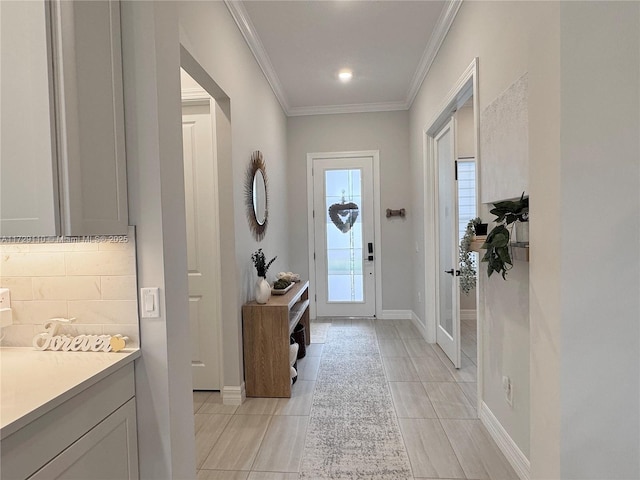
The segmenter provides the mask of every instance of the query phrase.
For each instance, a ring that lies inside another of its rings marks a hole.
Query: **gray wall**
[[[541,26],[548,34],[532,47],[532,66],[530,108],[530,173],[533,216],[531,226],[530,303],[531,329],[531,450],[532,478],[626,479],[639,477],[640,423],[640,392],[638,372],[640,345],[640,256],[639,251],[640,173],[638,133],[640,129],[640,3],[563,2],[554,6],[554,15]],[[584,226],[592,218],[602,219],[603,227],[587,235]],[[596,259],[603,246],[607,252],[602,261]]]
[[[433,324],[418,296],[434,287],[425,283],[424,237],[431,234],[431,220],[424,210],[423,129],[433,118],[441,102],[474,57],[480,57],[480,104],[481,110],[524,73],[529,72],[529,172],[532,212],[530,270],[516,266],[507,282],[492,278],[478,307],[484,321],[485,357],[481,365],[486,403],[522,451],[530,456],[533,478],[638,478],[640,410],[639,400],[640,234],[637,219],[640,211],[639,78],[640,3],[465,2],[409,113],[370,114],[309,118],[286,119],[222,2],[124,2],[122,12],[131,220],[137,225],[139,286],[161,286],[163,317],[141,324],[142,359],[136,363],[141,478],[194,478],[194,445],[189,380],[190,376],[186,295],[186,252],[180,142],[179,38],[230,97],[232,128],[232,160],[223,174],[231,181],[221,208],[233,211],[231,225],[222,224],[236,237],[237,294],[227,300],[236,313],[225,320],[236,331],[225,366],[225,382],[241,379],[239,306],[250,296],[252,275],[249,255],[258,246],[249,236],[241,205],[243,173],[252,150],[263,150],[272,182],[271,227],[262,247],[281,258],[278,269],[306,271],[305,254],[297,245],[306,245],[306,207],[301,218],[297,203],[305,204],[306,151],[380,149],[383,181],[382,208],[408,206],[409,219],[385,233],[394,249],[417,252],[399,263],[389,277],[401,274],[413,291],[399,291],[383,299],[385,309],[406,308],[406,301],[422,321]],[[499,373],[511,370],[516,396],[512,410],[502,399],[496,382]],[[528,385],[529,344],[531,348],[531,410],[517,395]],[[305,138],[321,138],[323,129],[329,132],[323,142],[307,144]],[[585,226],[595,218],[600,226],[586,233]],[[341,136],[338,124],[353,134]],[[530,339],[525,329],[530,317]]]
[[[159,5],[149,2],[123,2],[121,12],[126,126],[129,209],[129,222],[136,226],[138,287],[160,287],[160,318],[140,321],[140,340],[142,355],[135,365],[140,478],[193,478],[195,474],[195,446],[192,410],[190,342],[188,326],[186,240],[185,207],[181,142],[181,120],[178,28],[176,11],[171,3]]]
[[[410,253],[412,224],[414,213],[410,208],[410,193],[408,187],[410,183],[408,143],[408,111],[335,115],[324,115],[293,117],[288,118],[288,158],[289,203],[287,210],[293,220],[290,224],[290,248],[292,269],[308,277],[307,190],[306,186],[307,170],[307,153],[318,152],[337,152],[367,150],[380,150],[380,191],[382,216],[379,220],[381,224],[382,244],[381,248],[382,268],[383,310],[409,310],[411,290],[406,287],[412,269]],[[398,217],[386,218],[384,214],[387,208],[407,208],[407,216],[403,219]]]
[[[286,152],[286,117],[223,2],[123,2],[122,13],[130,209],[131,222],[137,226],[138,268],[138,286],[160,286],[162,318],[141,323],[142,358],[136,364],[136,385],[141,479],[195,478],[195,455],[187,297],[184,191],[181,143],[180,66],[180,46],[181,42],[229,98],[220,105],[220,116],[231,121],[231,144],[219,145],[220,210],[223,287],[224,386],[238,387],[243,381],[240,306],[252,297],[255,274],[249,255],[259,247],[278,258],[269,274],[288,266],[288,234]],[[261,150],[266,158],[270,200],[269,225],[266,238],[258,244],[250,235],[244,212],[244,174],[253,150]]]
[[[561,370],[560,377],[561,407],[561,478],[623,479],[640,477],[640,396],[638,371],[640,346],[640,184],[640,2],[563,3],[560,9],[561,174],[560,212],[562,220],[560,233],[561,265]],[[583,227],[593,218],[603,219],[603,227],[590,234]],[[603,246],[607,254],[601,257],[593,257]]]
[[[640,198],[639,143],[640,5],[636,2],[465,2],[461,9],[411,109],[411,161],[415,218],[414,238],[420,245],[431,231],[429,216],[420,213],[424,200],[422,152],[423,127],[433,119],[440,103],[474,57],[479,57],[479,98],[481,111],[525,73],[529,73],[527,189],[531,196],[531,263],[515,265],[506,282],[499,278],[481,278],[479,313],[483,321],[484,358],[480,367],[484,380],[483,398],[486,404],[531,463],[532,479],[638,478],[640,471],[638,456],[640,433],[639,351],[640,285],[639,226]],[[522,178],[505,179],[502,172],[492,172],[491,162],[484,163],[480,152],[480,175],[502,177],[501,189],[522,183]],[[504,401],[499,380],[501,374],[511,374],[514,387],[513,409]],[[425,306],[414,297],[413,309],[429,325],[434,319],[425,318]],[[414,283],[429,292],[420,267],[414,273]],[[584,225],[596,217],[604,226],[587,233]],[[414,264],[424,265],[424,253],[418,253]],[[520,192],[500,191],[502,197],[518,196]],[[596,260],[604,247],[606,260]]]
[[[287,209],[286,118],[275,96],[226,7],[223,2],[197,2],[179,2],[180,42],[198,62],[230,99],[231,137],[231,157],[222,168],[228,169],[229,193],[220,197],[221,234],[233,247],[221,252],[228,265],[227,271],[234,268],[238,286],[237,295],[234,299],[224,298],[226,305],[230,299],[236,308],[223,317],[224,329],[224,386],[238,386],[243,381],[242,348],[241,305],[254,298],[254,285],[257,277],[250,255],[259,248],[263,249],[268,259],[277,256],[277,261],[269,268],[268,277],[271,281],[277,272],[289,268],[289,215]],[[245,213],[244,192],[245,174],[254,150],[260,150],[264,156],[268,181],[269,211],[267,233],[262,242],[256,242],[251,235]],[[223,264],[223,282],[234,279],[231,271],[226,275]],[[235,252],[235,264],[229,262]]]
[[[411,108],[411,157],[413,204],[416,215],[414,239],[421,246],[425,245],[425,236],[433,235],[432,219],[429,211],[424,211],[424,186],[423,129],[434,120],[445,97],[475,57],[479,57],[479,103],[481,112],[497,97],[529,69],[529,44],[545,34],[533,26],[546,20],[551,14],[549,4],[521,2],[464,2],[454,23]],[[484,355],[479,367],[484,381],[483,397],[486,404],[525,455],[529,455],[529,415],[528,392],[529,384],[528,277],[525,266],[518,266],[510,273],[508,282],[494,276],[488,282],[481,263],[479,281],[479,300],[478,311],[482,329],[479,333],[484,341]],[[414,259],[414,283],[428,301],[434,285],[425,282],[423,265],[428,268],[422,247]],[[435,324],[435,319],[426,317],[425,303],[419,301],[414,292],[413,309],[428,329]],[[510,375],[514,389],[514,403],[512,408],[505,400],[501,384],[503,375]],[[481,151],[478,166],[480,177],[494,175],[490,170],[485,169]],[[480,212],[482,218],[490,218],[485,205]],[[487,309],[487,301],[500,303]],[[519,296],[505,301],[514,291]],[[521,192],[514,189],[512,196],[519,196]]]

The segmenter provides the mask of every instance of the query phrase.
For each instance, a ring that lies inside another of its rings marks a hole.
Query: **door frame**
[[[214,218],[218,220],[212,223],[213,233],[213,243],[211,247],[213,251],[213,269],[214,273],[212,281],[213,286],[212,299],[215,305],[214,320],[212,327],[216,340],[216,345],[219,385],[221,393],[225,384],[224,379],[223,356],[222,306],[222,296],[221,292],[222,284],[221,249],[219,203],[219,188],[210,206]],[[181,89],[181,106],[208,105],[211,124],[212,148],[214,155],[212,183],[219,187],[218,160],[216,142],[216,101],[205,89],[194,89]],[[181,67],[188,73],[187,68]]]
[[[434,136],[438,133],[447,120],[472,96],[474,112],[474,142],[476,154],[476,204],[480,210],[481,158],[479,139],[479,116],[478,57],[475,57],[448,93],[440,105],[435,116],[423,129],[424,204],[423,205],[426,216],[423,228],[425,260],[424,278],[425,292],[424,290],[427,341],[434,344],[436,340],[437,317],[436,302],[436,288],[438,277],[437,263],[438,254],[436,240],[430,225],[437,224],[437,196],[436,157]],[[483,287],[482,275],[478,275],[476,290],[477,320],[477,412],[480,413],[482,403],[483,379],[483,338],[481,334],[484,314],[484,305],[479,301],[482,297]]]
[[[381,233],[380,180],[379,150],[368,150],[366,151],[332,152],[325,152],[307,153],[307,197],[308,243],[309,279],[315,279],[316,274],[315,259],[314,197],[313,172],[313,162],[317,159],[326,159],[371,157],[373,166],[373,194],[374,212],[373,216],[374,226],[374,261],[375,283],[375,312],[376,318],[382,318],[382,298]],[[310,281],[309,291],[310,307],[310,318],[315,319],[317,310],[316,299],[316,289],[315,282]]]

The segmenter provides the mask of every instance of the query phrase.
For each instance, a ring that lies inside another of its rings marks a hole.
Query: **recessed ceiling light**
[[[348,82],[352,79],[353,75],[352,70],[348,70],[344,69],[346,70],[341,70],[338,75],[340,80],[343,82]]]

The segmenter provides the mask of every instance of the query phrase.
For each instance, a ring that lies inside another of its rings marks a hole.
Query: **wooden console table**
[[[246,396],[251,397],[291,397],[291,386],[289,356],[290,336],[298,322],[305,326],[305,342],[308,346],[310,342],[309,307],[308,291],[309,281],[296,283],[286,295],[272,295],[267,304],[259,304],[253,301],[242,306],[244,365]]]

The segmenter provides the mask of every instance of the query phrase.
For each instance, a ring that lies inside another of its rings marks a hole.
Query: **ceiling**
[[[225,0],[228,7],[284,110],[288,116],[318,114],[402,110],[409,108],[463,0],[434,0],[392,1],[350,0],[324,1],[310,0],[288,1],[245,1]],[[339,82],[338,72],[345,68],[353,71],[353,79],[347,83]]]

